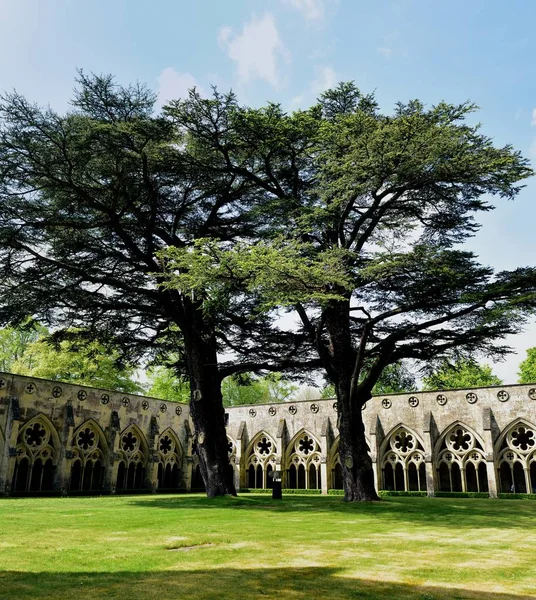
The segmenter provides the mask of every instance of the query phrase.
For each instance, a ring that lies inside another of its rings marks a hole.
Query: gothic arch
[[[141,489],[145,487],[145,476],[148,458],[148,445],[145,437],[137,425],[131,424],[123,430],[120,436],[119,443],[119,458],[116,487],[117,491],[128,490]]]
[[[61,446],[58,434],[54,426],[48,417],[40,413],[20,427],[17,439],[15,465],[12,482],[12,490],[24,492],[33,491],[51,491],[54,487],[54,483],[58,459],[59,450]]]
[[[435,444],[433,454],[433,462],[435,466],[437,487],[439,491],[474,492],[488,492],[488,479],[486,459],[484,449],[484,442],[480,435],[472,428],[461,421],[457,420],[445,428]]]
[[[171,428],[167,428],[159,435],[157,443],[158,463],[158,489],[178,489],[180,486],[180,475],[182,460],[183,450],[177,435]]]
[[[527,419],[517,418],[504,428],[495,445],[494,454],[498,471],[499,491],[503,492],[528,493],[536,493],[536,426]]]
[[[299,489],[321,489],[321,468],[320,470],[321,459],[320,450],[321,446],[318,438],[307,429],[302,428],[291,440],[287,446],[285,454],[285,460],[287,480],[287,487]]]
[[[245,465],[246,469],[247,487],[254,488],[271,488],[273,484],[273,480],[271,476],[275,470],[277,461],[276,451],[277,447],[276,443],[273,437],[263,430],[257,433],[248,446],[246,452],[246,461]]]
[[[399,423],[388,432],[380,447],[379,458],[379,464],[381,468],[381,480],[380,487],[387,490],[402,491],[426,491],[424,441],[413,429],[403,423]]]
[[[103,487],[104,473],[108,455],[108,443],[100,425],[93,419],[89,419],[77,428],[73,435],[71,446],[72,457],[69,484],[69,489],[73,491],[100,491]]]

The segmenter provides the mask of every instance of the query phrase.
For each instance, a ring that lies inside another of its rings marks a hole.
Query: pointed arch
[[[120,446],[120,461],[116,485],[116,489],[127,490],[142,489],[146,487],[145,479],[148,457],[148,446],[146,438],[140,429],[136,424],[131,424],[122,431],[119,442]]]
[[[504,428],[498,438],[494,448],[494,454],[497,466],[500,491],[504,493],[512,492],[517,493],[536,493],[536,426],[530,421],[521,417],[514,420]]]
[[[247,485],[252,488],[259,489],[264,489],[272,487],[272,479],[270,475],[275,471],[277,460],[277,447],[275,439],[269,434],[263,430],[255,435],[247,447],[245,456],[246,460],[245,465],[246,469]]]
[[[402,423],[398,423],[386,435],[380,446],[379,459],[378,463],[381,468],[381,480],[380,487],[387,490],[398,491],[426,491],[424,441],[414,429]]]
[[[12,481],[12,489],[19,491],[51,491],[54,487],[59,452],[61,445],[58,433],[52,422],[46,415],[39,413],[22,425],[19,430],[17,438],[15,466]]]
[[[478,444],[481,450],[483,450],[485,446],[484,440],[480,434],[473,428],[462,421],[457,419],[443,429],[436,442],[433,449],[433,456],[436,457],[445,439],[450,434],[457,428],[461,428],[467,431],[474,439]]]
[[[109,454],[107,441],[101,426],[93,419],[88,419],[75,430],[71,443],[72,453],[69,487],[70,491],[102,491],[107,458]]]
[[[168,427],[158,437],[156,449],[158,453],[158,465],[157,470],[158,484],[157,488],[171,490],[180,488],[180,477],[182,461],[182,447],[177,435],[172,428]]]
[[[285,450],[285,457],[287,484],[288,488],[309,489],[321,489],[321,455],[320,453],[321,445],[319,440],[309,429],[303,428],[296,433],[290,441]]]

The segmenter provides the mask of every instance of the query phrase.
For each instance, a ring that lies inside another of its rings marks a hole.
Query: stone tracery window
[[[386,490],[397,491],[426,491],[424,448],[414,433],[402,425],[391,433],[383,445],[383,457],[381,461],[382,475],[381,487]]]
[[[287,451],[287,484],[289,488],[298,489],[321,489],[321,467],[320,444],[309,432],[303,432],[295,437],[294,442],[291,442],[290,447]]]
[[[118,466],[116,490],[128,490],[141,489],[145,487],[145,476],[148,453],[148,449],[146,441],[143,435],[136,426],[132,425],[123,431],[120,437],[120,457]]]
[[[258,489],[270,488],[274,485],[270,474],[275,471],[276,463],[275,449],[276,447],[275,442],[266,434],[262,432],[256,436],[251,444],[246,463],[247,487]]]
[[[175,434],[171,429],[166,429],[160,436],[157,443],[158,455],[158,485],[159,489],[177,489],[180,485],[180,474],[181,458],[182,454],[179,442]]]
[[[488,482],[486,461],[481,443],[471,431],[462,424],[455,424],[449,428],[440,439],[435,461],[437,476],[437,486],[439,491],[466,492],[488,492]]]
[[[76,430],[73,437],[70,481],[69,486],[71,490],[97,491],[102,490],[103,485],[105,462],[105,457],[107,450],[104,434],[97,423],[90,421],[85,423]]]
[[[508,429],[499,446],[498,460],[500,491],[506,493],[510,492],[521,493],[536,493],[536,429],[528,423],[517,422]]]
[[[34,491],[51,491],[54,486],[54,480],[58,457],[58,444],[53,425],[44,415],[40,415],[21,427],[17,438],[15,467],[12,482],[12,490],[21,492]]]

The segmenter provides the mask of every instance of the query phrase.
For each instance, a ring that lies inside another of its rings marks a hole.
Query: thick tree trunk
[[[338,425],[340,437],[339,449],[345,497],[345,501],[372,501],[379,500],[374,484],[374,474],[367,444],[362,416],[362,406],[369,398],[370,394],[364,396],[358,385],[352,386],[352,381],[355,376],[356,352],[352,344],[349,314],[350,306],[348,301],[333,301],[324,312],[326,329],[329,337],[329,348],[327,352],[321,350],[329,376],[336,388],[339,414]]]
[[[364,425],[362,417],[362,406],[367,399],[350,398],[347,386],[336,385],[339,410],[339,432],[340,436],[339,451],[342,470],[344,493],[344,501],[374,501],[379,500],[374,483],[374,476],[371,458],[366,440]]]
[[[195,451],[199,459],[201,473],[206,489],[207,496],[236,495],[232,470],[229,466],[228,453],[228,443],[225,429],[223,404],[221,390],[221,381],[219,376],[215,335],[211,324],[206,322],[200,309],[190,311],[189,323],[182,329],[191,388],[190,411],[195,430]]]

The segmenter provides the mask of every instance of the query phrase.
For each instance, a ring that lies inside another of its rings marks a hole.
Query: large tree
[[[227,446],[220,384],[224,377],[245,370],[284,367],[296,360],[300,345],[299,334],[269,331],[270,319],[260,314],[257,319],[250,319],[252,298],[221,293],[215,297],[159,287],[165,266],[156,253],[169,246],[188,248],[200,236],[221,240],[248,239],[259,223],[254,207],[253,186],[249,180],[222,168],[221,156],[207,151],[199,134],[209,129],[223,145],[237,104],[232,94],[203,99],[193,91],[188,99],[176,104],[173,120],[154,114],[155,96],[142,86],[120,87],[108,76],[86,76],[81,72],[71,111],[64,115],[34,105],[16,93],[5,95],[0,104],[0,276],[3,284],[0,299],[0,323],[19,323],[27,313],[56,328],[81,328],[86,342],[94,339],[121,348],[127,361],[146,355],[177,352],[176,370],[184,369],[190,382],[190,404],[202,476],[209,496],[236,492],[228,468]],[[231,357],[224,365],[217,364],[220,351]]]
[[[232,246],[199,242],[198,255],[171,250],[170,287],[195,290],[234,278],[264,297],[266,311],[278,306],[294,309],[337,394],[339,410],[340,452],[346,501],[377,499],[361,410],[386,367],[405,359],[428,362],[457,356],[486,355],[499,358],[510,349],[497,341],[519,330],[527,313],[535,307],[536,273],[534,267],[499,273],[479,264],[473,253],[456,247],[479,228],[474,214],[491,209],[490,196],[513,200],[520,188],[519,182],[532,174],[528,161],[509,146],[499,148],[466,119],[476,109],[472,104],[452,105],[443,102],[429,108],[417,101],[397,104],[392,115],[381,114],[373,97],[364,95],[351,83],[326,92],[312,109],[288,115],[277,104],[259,109],[243,108],[227,141],[223,145],[212,127],[203,132],[204,145],[224,161],[224,172],[250,182],[261,202],[272,239]],[[186,278],[173,267],[187,264],[193,269]]]
[[[527,355],[525,359],[521,362],[519,366],[518,377],[519,377],[518,382],[523,384],[532,383],[536,383],[536,347],[532,347],[527,349],[526,353]]]

